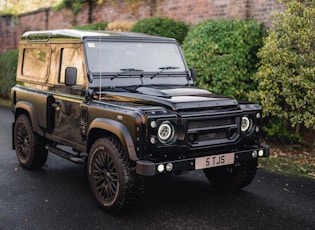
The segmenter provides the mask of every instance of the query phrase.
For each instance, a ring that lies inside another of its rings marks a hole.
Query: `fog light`
[[[166,170],[169,172],[173,170],[173,164],[172,163],[168,163],[166,166]]]
[[[156,128],[157,126],[157,125],[156,121],[151,121],[150,125],[152,129],[153,128]]]
[[[161,164],[160,165],[159,164],[157,168],[158,172],[162,173],[164,170],[164,166],[165,165]]]
[[[261,158],[264,154],[264,151],[263,150],[259,150],[258,154]]]
[[[257,125],[256,130],[257,134],[260,130],[260,129]]]
[[[252,152],[252,157],[255,158],[257,157],[257,151],[256,150]]]
[[[152,136],[150,138],[150,143],[152,144],[156,144],[156,137]]]

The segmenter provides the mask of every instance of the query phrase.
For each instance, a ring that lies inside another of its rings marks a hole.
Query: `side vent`
[[[86,107],[81,107],[81,111],[80,124],[80,132],[82,136],[86,136],[87,134],[87,129],[88,113],[88,108]]]
[[[54,129],[55,123],[55,109],[52,105],[55,101],[54,97],[50,95],[50,96],[47,97],[47,113],[46,111],[47,117],[47,129],[49,133],[52,133]]]

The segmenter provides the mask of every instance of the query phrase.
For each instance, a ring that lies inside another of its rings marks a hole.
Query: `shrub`
[[[264,119],[264,123],[265,123],[262,129],[264,136],[265,140],[269,141],[270,140],[274,142],[285,144],[293,144],[301,141],[302,140],[300,136],[299,135],[295,135],[290,128],[290,126],[286,120],[278,117],[273,116],[269,116],[265,118]]]
[[[171,19],[164,17],[154,17],[150,18],[146,18],[141,20],[136,23],[135,24],[131,29],[132,32],[137,32],[144,33],[152,35],[166,37],[175,38],[178,42],[182,43],[188,31],[188,26],[186,25],[182,22],[177,22],[172,19]]]
[[[195,67],[197,71],[197,84],[202,87],[214,92],[231,96],[240,99],[247,99],[250,91],[255,89],[256,85],[251,78],[256,71],[256,67],[258,60],[256,53],[262,45],[262,26],[254,21],[232,20],[220,20],[218,21],[208,20],[198,24],[189,31],[183,45],[183,49],[187,62],[190,67]]]
[[[273,26],[265,40],[265,44],[258,54],[261,59],[259,70],[255,76],[255,80],[259,83],[257,92],[253,93],[251,98],[258,101],[262,105],[267,116],[273,116],[285,121],[289,122],[291,126],[295,128],[295,135],[299,135],[302,126],[315,129],[315,92],[314,88],[315,76],[315,32],[315,3],[312,1],[302,1],[286,0],[287,8],[285,12],[275,12]],[[281,132],[275,132],[273,136],[280,136]]]
[[[114,20],[116,21],[108,23],[107,28],[106,26],[106,30],[115,31],[130,31],[134,24],[133,22],[121,21]]]
[[[58,3],[58,5],[53,8],[58,11],[66,8],[71,9],[74,14],[78,14],[81,10],[83,6],[86,1],[87,0],[62,0],[62,1]]]
[[[77,26],[76,25],[75,29],[82,30],[105,30],[106,26],[107,28],[108,23],[106,22],[103,22],[99,23],[94,23],[85,25]]]
[[[16,75],[18,56],[18,50],[12,50],[5,52],[0,58],[0,96],[5,98],[9,98],[11,86],[12,88],[16,83]]]

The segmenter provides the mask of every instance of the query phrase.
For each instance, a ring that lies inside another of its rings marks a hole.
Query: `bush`
[[[86,1],[87,0],[64,0],[60,2],[59,3],[58,5],[53,8],[58,11],[66,8],[69,9],[71,9],[74,14],[78,14],[81,10],[83,6]]]
[[[106,30],[113,31],[130,31],[134,24],[133,22],[121,21],[114,20],[116,21],[108,23],[108,26],[107,24]]]
[[[264,108],[265,115],[277,117],[278,119],[289,122],[291,126],[295,129],[294,134],[299,135],[302,127],[311,128],[315,129],[315,92],[314,88],[315,76],[315,51],[314,47],[315,35],[315,3],[312,1],[302,1],[286,0],[287,8],[285,12],[275,12],[273,26],[265,40],[265,44],[258,54],[261,59],[259,70],[255,76],[255,80],[259,82],[257,91],[252,95],[252,99],[257,100]],[[271,133],[277,137],[282,136],[281,132]]]
[[[10,90],[16,83],[16,75],[18,56],[18,50],[10,50],[12,51],[8,51],[1,56],[0,59],[0,96],[5,98],[9,98],[10,94]]]
[[[264,135],[264,139],[267,141],[272,141],[277,143],[288,144],[292,144],[300,142],[302,140],[300,136],[299,135],[295,135],[290,128],[289,122],[283,119],[274,116],[270,116],[265,118],[264,119],[264,123],[265,123],[262,129]]]
[[[177,22],[172,19],[171,19],[164,17],[153,17],[151,18],[146,18],[141,20],[136,23],[135,24],[131,29],[132,32],[138,32],[152,35],[165,37],[174,38],[179,42],[182,43],[188,31],[188,26],[186,25],[182,22]]]
[[[100,23],[94,23],[86,25],[77,26],[73,29],[84,30],[105,30],[106,26],[107,28],[108,23],[106,22],[102,22]]]
[[[248,100],[248,93],[256,88],[256,84],[252,79],[253,74],[257,71],[256,66],[258,62],[256,54],[262,45],[262,26],[254,21],[232,20],[221,20],[217,21],[209,20],[200,23],[191,29],[188,33],[183,45],[183,49],[187,62],[190,67],[195,67],[197,71],[197,84],[202,87],[214,92],[231,96],[240,99]]]

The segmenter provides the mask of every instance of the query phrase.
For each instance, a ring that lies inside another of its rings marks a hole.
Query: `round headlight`
[[[249,131],[252,125],[252,123],[251,118],[250,118],[247,116],[243,116],[241,122],[241,130],[242,132],[246,132]]]
[[[166,142],[172,138],[174,134],[174,128],[170,122],[164,122],[159,126],[158,133],[158,137],[161,142]]]

